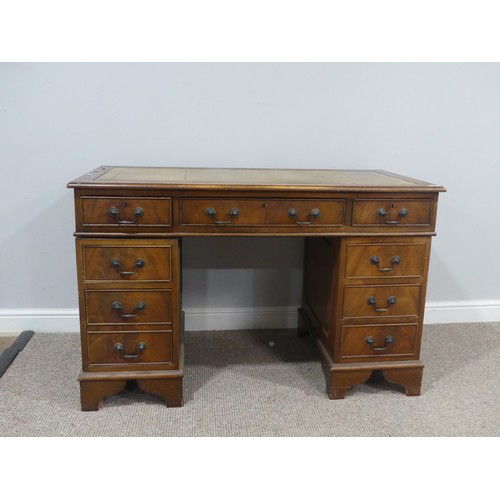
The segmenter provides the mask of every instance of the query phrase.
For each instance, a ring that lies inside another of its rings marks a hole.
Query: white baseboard
[[[500,301],[471,300],[469,301],[453,301],[431,302],[426,303],[424,319],[425,324],[463,323],[500,322]]]
[[[297,324],[297,307],[258,307],[185,309],[186,331],[214,330],[264,329],[271,328],[295,328]],[[19,333],[25,330],[33,330],[37,332],[79,332],[79,317],[77,309],[0,309],[0,335],[6,335]],[[447,302],[427,302],[423,321],[427,324],[486,322],[500,322],[500,301],[451,301]]]
[[[222,308],[200,309],[185,309],[185,320],[186,324],[185,328],[187,331],[216,330],[257,329],[290,328],[296,328],[298,316],[297,307],[242,307],[238,308]]]
[[[14,333],[19,333],[26,330],[32,330],[36,332],[52,332],[56,333],[71,332],[78,332],[80,327],[79,322],[79,314],[78,309],[0,309],[0,335],[6,335]]]

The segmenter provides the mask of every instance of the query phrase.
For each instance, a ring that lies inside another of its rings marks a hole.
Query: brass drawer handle
[[[374,337],[369,336],[365,338],[365,343],[368,344],[373,351],[383,351],[387,350],[388,347],[394,343],[394,337],[390,335],[385,338],[383,347],[374,347],[375,342],[373,338]]]
[[[376,265],[378,270],[382,272],[389,272],[393,270],[394,270],[394,265],[400,263],[400,256],[396,255],[392,257],[391,262],[392,266],[390,267],[380,267],[380,260],[378,256],[373,256],[370,258],[370,262],[374,265]]]
[[[294,208],[290,208],[287,213],[288,217],[295,219],[296,224],[301,225],[307,225],[311,224],[314,220],[303,221],[299,220],[297,210]],[[309,216],[310,219],[314,219],[319,217],[320,215],[320,210],[316,208],[313,208],[310,213]]]
[[[205,209],[205,214],[213,220],[215,224],[222,225],[230,224],[231,223],[233,218],[238,217],[240,214],[240,210],[237,208],[231,208],[230,212],[228,213],[229,219],[230,220],[217,220],[216,217],[216,211],[213,207],[209,207]]]
[[[385,312],[389,311],[390,308],[396,304],[397,300],[395,296],[390,296],[387,300],[387,307],[385,308],[377,308],[377,302],[375,297],[371,296],[367,299],[368,304],[374,307],[375,311],[378,312]]]
[[[130,276],[136,274],[137,271],[124,271],[120,270],[121,265],[121,261],[117,258],[113,258],[111,261],[111,265],[115,267],[122,276]],[[136,260],[135,265],[139,269],[144,267],[146,262],[142,259],[140,258]]]
[[[398,219],[396,220],[387,220],[386,218],[385,223],[388,224],[400,224],[401,222],[401,218],[407,216],[409,211],[405,208],[403,208],[399,211],[398,215]],[[378,216],[383,217],[387,217],[388,213],[387,212],[384,208],[379,208],[376,213]]]
[[[116,219],[119,224],[135,224],[137,223],[137,219],[143,217],[144,215],[144,209],[140,207],[138,207],[134,210],[133,214],[135,218],[132,220],[122,220],[118,217],[120,217],[120,213],[119,209],[115,207],[111,207],[108,211],[108,215],[113,218]]]
[[[147,347],[146,343],[142,342],[139,342],[136,346],[135,354],[124,354],[125,349],[123,344],[122,343],[118,343],[114,344],[113,348],[119,355],[121,357],[125,359],[135,359],[139,357],[146,349]]]
[[[123,314],[123,305],[118,301],[116,301],[112,303],[112,309],[119,312],[121,317],[124,319],[135,318],[139,314]],[[139,302],[138,302],[135,309],[138,311],[142,311],[146,309],[147,305],[145,302],[141,301]]]

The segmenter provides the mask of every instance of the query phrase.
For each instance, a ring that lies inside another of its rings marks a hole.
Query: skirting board
[[[295,328],[297,324],[297,307],[268,307],[254,308],[250,307],[228,308],[185,309],[186,331],[214,330]],[[37,332],[79,332],[79,318],[77,309],[0,309],[0,335],[7,335],[13,333],[19,333],[25,330],[33,330]],[[425,324],[486,322],[500,322],[500,301],[453,301],[448,302],[427,302],[424,319]]]

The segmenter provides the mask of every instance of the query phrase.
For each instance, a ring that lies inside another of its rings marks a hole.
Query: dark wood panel
[[[321,237],[319,238],[307,238],[305,244],[304,273],[303,306],[306,306],[312,315],[322,334],[326,338],[331,337],[334,324],[334,310],[335,302],[334,298],[335,288],[335,279],[338,245],[337,241]]]

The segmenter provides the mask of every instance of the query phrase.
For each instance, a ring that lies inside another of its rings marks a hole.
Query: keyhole
[[[395,204],[393,203],[392,202],[391,208],[395,208]]]
[[[128,207],[128,203],[126,201],[124,204],[125,209],[126,208]]]

